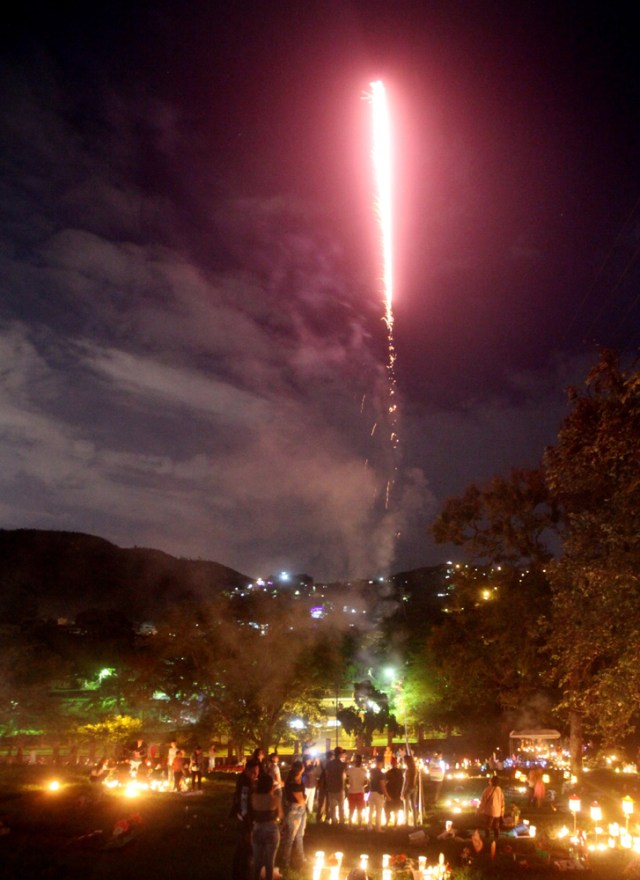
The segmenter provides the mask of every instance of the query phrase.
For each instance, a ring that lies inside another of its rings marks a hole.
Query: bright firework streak
[[[391,427],[391,446],[395,450],[398,444],[398,436],[396,428],[397,406],[395,399],[396,387],[394,366],[396,357],[393,336],[393,231],[391,123],[385,87],[381,81],[371,82],[371,99],[373,119],[373,140],[372,155],[376,196],[375,203],[380,232],[382,267],[382,282],[385,306],[385,320],[388,336],[388,360],[387,367],[389,387],[389,400],[388,411]],[[392,481],[388,481],[385,506],[388,508]]]
[[[371,83],[372,92],[371,97],[373,116],[373,143],[372,154],[376,192],[376,206],[380,230],[382,254],[382,278],[386,310],[385,319],[390,332],[393,327],[393,257],[392,234],[392,177],[391,146],[391,125],[385,88],[381,80]]]

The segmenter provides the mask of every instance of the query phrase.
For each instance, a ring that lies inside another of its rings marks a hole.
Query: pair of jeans
[[[403,796],[405,815],[405,821],[408,826],[410,824],[409,820],[411,816],[415,827],[418,823],[418,815],[417,794],[416,789],[410,789],[404,792],[403,791]]]
[[[272,821],[254,823],[252,834],[253,866],[253,880],[259,880],[262,867],[265,867],[265,880],[272,880],[276,855],[280,840],[280,831],[277,821]]]
[[[283,865],[287,868],[290,864],[292,851],[295,851],[296,860],[300,863],[304,862],[303,838],[306,826],[306,805],[300,804],[294,804],[289,807],[285,819],[285,827],[283,857]]]
[[[375,824],[376,830],[381,830],[384,805],[385,805],[385,798],[382,793],[374,792],[370,792],[368,801],[369,811],[369,827],[374,826],[374,814],[375,816]]]
[[[337,792],[331,791],[328,792],[328,817],[332,823],[336,822],[336,814],[337,816],[337,821],[341,824],[343,824],[345,820],[344,809],[345,793],[343,789]]]

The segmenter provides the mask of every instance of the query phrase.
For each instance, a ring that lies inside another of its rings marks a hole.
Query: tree
[[[229,600],[182,606],[177,613],[157,623],[154,651],[157,658],[155,688],[163,697],[164,710],[177,722],[195,725],[209,735],[213,729],[229,738],[239,756],[247,745],[269,748],[293,737],[291,721],[312,727],[319,719],[319,700],[331,690],[341,670],[342,656],[340,646],[321,622],[313,619],[305,603],[292,600],[291,595],[248,591]]]
[[[140,719],[129,716],[117,715],[103,719],[103,721],[77,726],[74,732],[82,739],[101,743],[105,753],[115,746],[123,744],[132,740],[134,734],[138,734],[143,726]]]
[[[559,523],[559,511],[547,488],[541,469],[516,469],[508,478],[496,477],[483,487],[471,485],[460,498],[449,499],[431,529],[437,541],[461,546],[469,563],[454,566],[451,576],[451,591],[442,621],[433,628],[426,641],[423,662],[435,664],[430,673],[438,695],[430,709],[431,717],[447,729],[464,721],[468,726],[483,718],[516,722],[526,705],[546,713],[549,702],[543,677],[544,665],[542,652],[551,597],[546,570],[551,557],[550,540]]]
[[[571,388],[569,394],[571,410],[560,431],[556,445],[545,452],[547,485],[562,507],[565,519],[561,556],[550,568],[553,597],[553,628],[550,649],[564,698],[562,704],[572,718],[572,749],[575,766],[579,765],[582,727],[601,735],[606,744],[619,744],[620,739],[634,730],[638,720],[637,708],[640,698],[640,413],[640,375],[637,370],[622,368],[618,355],[606,350],[587,376],[584,389]]]
[[[54,695],[55,687],[69,675],[69,667],[65,660],[40,637],[37,629],[28,623],[22,626],[5,623],[0,626],[0,733],[5,736],[44,730],[60,732],[67,725],[62,703]]]
[[[552,555],[549,544],[550,534],[557,529],[560,516],[558,507],[547,486],[543,469],[513,469],[508,478],[497,476],[481,488],[472,483],[461,497],[448,499],[430,530],[438,543],[452,543],[463,548],[466,556],[477,564],[511,565],[519,569],[545,567]]]
[[[395,716],[390,712],[389,699],[386,693],[377,689],[369,679],[354,683],[354,700],[357,710],[352,707],[339,707],[337,715],[339,721],[349,735],[354,735],[360,739],[365,747],[371,747],[374,733],[388,728],[390,735],[397,733],[399,729]]]
[[[246,744],[268,748],[291,736],[290,722],[299,720],[311,725],[318,720],[318,706],[321,698],[331,693],[342,658],[332,634],[310,616],[308,608],[302,603],[293,602],[288,594],[274,597],[269,594],[250,596],[232,616],[227,615],[217,631],[218,644],[204,693],[208,714],[220,721],[241,755]]]

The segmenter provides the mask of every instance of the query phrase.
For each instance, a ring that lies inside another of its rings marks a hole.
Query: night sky
[[[444,561],[452,551],[432,545],[426,529],[445,499],[512,467],[536,465],[567,411],[565,386],[583,379],[601,344],[634,355],[640,343],[640,104],[635,15],[617,2],[588,11],[583,3],[278,2],[27,3],[14,10],[3,32],[0,92],[0,372],[0,526],[85,531],[126,546],[149,546],[180,556],[215,560],[255,577],[289,569],[322,579],[377,575]],[[397,269],[394,307],[400,446],[392,452],[387,421],[387,356],[370,162],[369,82],[384,79],[395,124]],[[395,486],[385,510],[385,483],[395,473]]]

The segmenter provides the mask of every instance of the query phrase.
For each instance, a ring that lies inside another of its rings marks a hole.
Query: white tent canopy
[[[561,738],[561,734],[559,731],[552,729],[524,729],[522,730],[513,730],[509,735],[510,739],[521,739],[544,740],[553,740]]]

